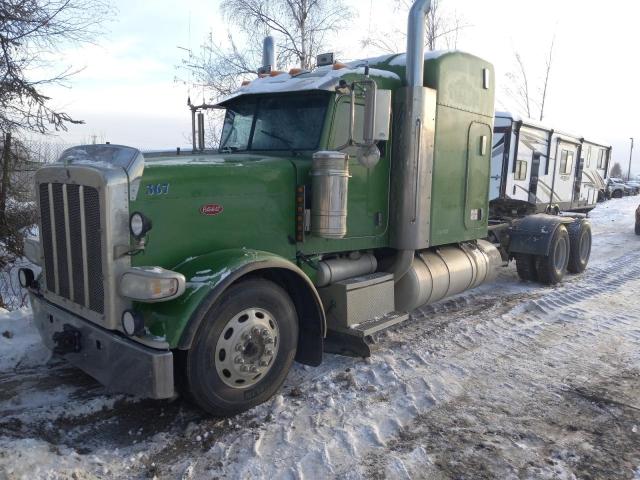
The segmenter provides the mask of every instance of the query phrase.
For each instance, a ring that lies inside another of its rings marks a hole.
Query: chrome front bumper
[[[65,359],[97,380],[111,391],[131,394],[143,397],[158,399],[171,398],[175,396],[173,366],[173,353],[169,350],[158,350],[141,345],[118,334],[100,327],[52,304],[40,296],[32,292],[30,296],[34,315],[34,321],[47,348],[54,350],[57,344],[53,337],[64,331],[72,331],[78,340],[75,349],[62,354]]]

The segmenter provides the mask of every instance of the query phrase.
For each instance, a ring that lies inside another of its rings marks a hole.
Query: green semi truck
[[[313,366],[322,363],[323,351],[368,356],[373,333],[406,320],[414,308],[468,290],[493,279],[500,267],[515,259],[520,277],[553,285],[561,280],[567,270],[578,273],[587,266],[591,243],[589,224],[583,216],[492,216],[488,202],[494,105],[494,70],[488,62],[463,52],[424,53],[424,23],[431,1],[416,0],[409,17],[407,53],[339,65],[325,54],[314,71],[277,72],[268,41],[260,76],[215,106],[192,106],[194,151],[147,154],[126,146],[93,145],[70,148],[56,162],[37,171],[36,186],[41,217],[39,239],[26,242],[26,255],[43,270],[37,275],[30,269],[20,270],[20,282],[29,290],[36,323],[47,346],[113,390],[159,399],[185,392],[206,411],[223,416],[243,411],[270,398],[280,387],[294,361]],[[226,110],[220,148],[214,153],[202,148],[202,109],[212,107]]]

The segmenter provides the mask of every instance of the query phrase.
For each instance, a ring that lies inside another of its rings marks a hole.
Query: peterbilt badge
[[[203,215],[210,216],[214,216],[219,214],[223,212],[223,206],[219,204],[205,204],[200,207],[200,213]]]

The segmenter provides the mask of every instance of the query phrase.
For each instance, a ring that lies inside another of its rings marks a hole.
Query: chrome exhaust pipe
[[[262,67],[270,67],[271,71],[277,70],[276,62],[276,58],[275,41],[273,36],[268,36],[263,39],[263,44]]]
[[[407,84],[410,86],[423,86],[424,70],[424,56],[425,24],[426,18],[431,8],[431,0],[416,0],[410,10],[408,20],[407,40],[406,63],[406,70]]]
[[[426,17],[431,8],[431,0],[416,0],[411,7],[408,18],[405,86],[397,92],[395,107],[395,118],[399,119],[394,137],[390,203],[391,207],[391,246],[398,251],[387,271],[394,273],[394,281],[397,283],[411,267],[415,251],[429,247],[430,201],[434,133],[435,127],[435,92],[424,87],[424,46]]]

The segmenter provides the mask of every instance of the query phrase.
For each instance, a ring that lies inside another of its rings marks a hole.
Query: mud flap
[[[373,339],[369,336],[363,337],[339,331],[329,330],[324,342],[324,352],[353,357],[362,357],[366,358],[371,356],[371,344],[373,344]]]

